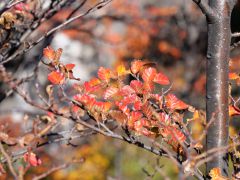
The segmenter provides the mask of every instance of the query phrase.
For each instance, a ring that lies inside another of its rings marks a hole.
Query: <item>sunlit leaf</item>
[[[127,115],[120,111],[116,110],[111,110],[109,113],[112,118],[121,123],[126,122],[127,118]]]
[[[110,69],[104,68],[105,67],[100,67],[98,71],[98,75],[99,79],[100,79],[104,81],[109,82],[111,76],[111,72]]]
[[[222,176],[220,168],[215,168],[211,169],[211,170],[209,174],[212,180],[227,180],[229,179]]]
[[[154,82],[159,84],[162,85],[169,85],[170,83],[170,82],[167,76],[161,73],[158,73],[153,80]]]
[[[153,110],[151,106],[147,101],[146,103],[144,103],[142,107],[142,111],[147,118],[150,119],[151,119],[151,118],[153,114]]]
[[[235,80],[239,78],[240,77],[239,74],[235,73],[229,73],[229,79],[231,80]]]
[[[44,57],[48,58],[49,60],[53,61],[55,57],[55,51],[51,46],[47,46],[47,47],[43,49],[43,53]]]
[[[155,77],[157,73],[157,70],[154,68],[150,67],[148,68],[147,68],[143,71],[142,75],[142,79],[146,82],[152,81]]]
[[[136,93],[141,94],[143,93],[143,83],[140,81],[136,80],[132,80],[130,83],[130,86],[134,89]]]
[[[132,73],[134,74],[138,73],[141,69],[144,63],[144,62],[140,60],[136,60],[131,63],[131,68],[130,68]]]
[[[123,76],[129,74],[129,71],[125,69],[127,68],[122,64],[118,66],[117,67],[117,72],[118,76]]]
[[[119,90],[118,88],[113,87],[109,87],[109,89],[108,87],[104,93],[103,97],[104,99],[108,99],[114,96]]]
[[[230,106],[229,107],[229,116],[233,116],[240,115],[240,109],[239,109],[236,107],[232,105]]]
[[[121,95],[125,96],[130,95],[135,93],[135,90],[132,88],[130,87],[132,86],[126,85],[123,87],[122,87],[120,91]]]
[[[165,98],[166,102],[166,106],[170,109],[175,110],[181,110],[186,109],[190,106],[188,105],[182,101],[177,98],[174,94],[168,94]]]
[[[65,67],[67,71],[71,71],[75,66],[75,64],[66,64]]]
[[[52,71],[52,72],[48,74],[48,80],[53,84],[59,85],[64,83],[65,78],[63,74],[57,71]]]

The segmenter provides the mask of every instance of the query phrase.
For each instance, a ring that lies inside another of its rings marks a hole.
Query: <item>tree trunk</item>
[[[207,73],[206,71],[207,79],[207,93],[206,97],[207,119],[208,123],[211,119],[213,122],[208,130],[207,137],[207,150],[214,148],[218,148],[223,147],[228,145],[228,129],[229,125],[228,108],[228,84],[229,58],[230,48],[231,34],[230,21],[233,1],[229,0],[209,0],[209,6],[213,9],[214,13],[212,18],[208,19],[208,39],[207,62]],[[220,154],[207,163],[207,174],[213,168],[217,167],[221,169],[223,175],[228,177],[228,159],[227,154]]]

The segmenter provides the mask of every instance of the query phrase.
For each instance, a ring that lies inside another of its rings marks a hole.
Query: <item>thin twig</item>
[[[0,150],[3,155],[6,159],[9,169],[11,173],[14,177],[16,180],[18,177],[18,176],[15,170],[14,171],[14,167],[13,167],[11,158],[4,149],[4,148],[1,142],[0,143]]]

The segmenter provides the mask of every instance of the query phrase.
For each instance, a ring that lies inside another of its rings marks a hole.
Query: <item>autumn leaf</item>
[[[111,72],[110,69],[104,68],[105,67],[100,67],[98,71],[98,75],[99,79],[100,79],[104,81],[109,82],[111,76]]]
[[[43,49],[43,53],[44,57],[48,58],[49,60],[53,61],[55,57],[55,51],[51,46],[47,46],[47,47]]]
[[[49,74],[48,75],[48,80],[53,84],[60,85],[64,83],[65,78],[63,74],[57,71],[53,71]]]
[[[136,93],[141,94],[143,93],[143,83],[140,81],[136,80],[132,80],[130,83],[130,86],[134,89]]]
[[[230,106],[229,107],[229,114],[230,118],[231,116],[240,115],[240,109],[239,109],[236,107],[232,105]]]
[[[66,64],[65,67],[67,71],[71,71],[75,66],[75,64]]]
[[[62,50],[63,52],[62,48],[60,48],[56,50],[55,53],[54,61],[57,62],[59,62],[60,58],[62,54]]]
[[[239,74],[235,73],[229,73],[229,79],[231,80],[235,80],[239,78]]]
[[[94,105],[95,109],[99,112],[105,112],[109,111],[112,105],[110,102],[95,102]]]
[[[117,102],[119,101],[115,102],[115,104],[125,115],[129,116],[130,110],[127,105],[121,102]]]
[[[169,85],[170,83],[170,82],[167,76],[162,73],[158,73],[153,80],[154,82],[159,84],[162,85]]]
[[[132,73],[134,74],[138,73],[141,69],[144,63],[144,62],[140,60],[136,60],[131,63],[131,68],[130,68]]]
[[[135,90],[130,86],[128,85],[124,85],[126,86],[123,86],[120,90],[121,95],[125,96],[133,94],[135,94]]]
[[[32,152],[28,152],[24,154],[23,157],[24,161],[30,164],[30,165],[35,167],[41,165],[42,163],[42,161],[36,156],[37,155]]]
[[[155,77],[157,73],[157,70],[154,68],[150,67],[145,69],[144,70],[142,74],[142,79],[146,82],[152,81]]]
[[[100,84],[102,82],[97,78],[92,78],[92,80],[91,78],[89,82],[88,80],[90,86],[95,86]]]
[[[166,106],[170,109],[175,110],[181,110],[186,109],[190,106],[188,105],[182,101],[177,98],[174,94],[168,94],[165,98],[166,102]]]
[[[147,102],[145,103],[144,103],[142,107],[142,111],[147,118],[150,119],[151,119],[151,118],[153,114],[153,109],[149,103]]]
[[[211,169],[211,170],[209,174],[212,180],[227,180],[229,179],[223,176],[222,175],[220,169],[221,168],[215,168]]]
[[[64,51],[60,48],[55,51],[51,46],[46,46],[48,47],[44,48],[43,52],[43,56],[50,60],[53,65],[57,65],[59,62],[60,58],[62,54],[62,51]]]
[[[119,91],[118,88],[112,87],[108,87],[110,88],[107,88],[103,95],[103,97],[105,100],[111,98],[112,97]]]
[[[93,85],[89,82],[85,82],[84,85],[85,93],[93,93],[101,89],[101,86],[99,85]]]
[[[125,69],[127,68],[122,64],[118,66],[117,67],[117,72],[118,76],[123,76],[129,74],[129,71]]]

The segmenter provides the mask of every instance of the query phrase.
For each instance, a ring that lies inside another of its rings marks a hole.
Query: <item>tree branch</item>
[[[207,19],[211,21],[212,20],[215,18],[215,14],[216,14],[214,10],[208,5],[207,1],[203,0],[192,0],[196,5],[197,3],[197,5],[205,16],[207,17]]]

